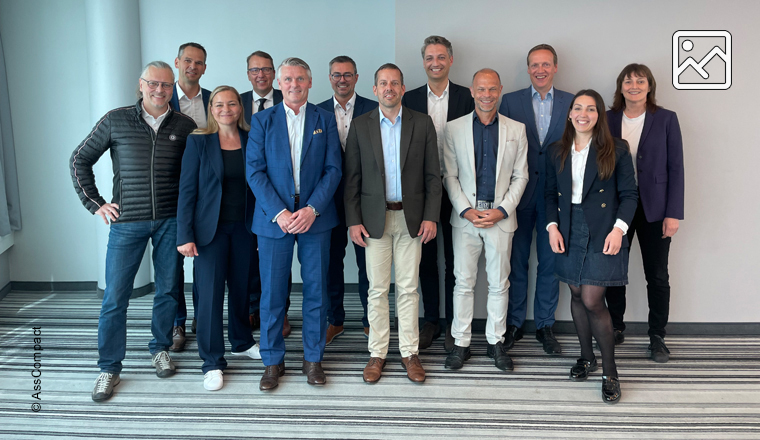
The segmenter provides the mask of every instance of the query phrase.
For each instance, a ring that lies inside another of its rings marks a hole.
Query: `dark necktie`
[[[261,99],[257,100],[258,103],[257,112],[260,112],[264,110],[264,105],[266,101],[266,98],[259,98]]]

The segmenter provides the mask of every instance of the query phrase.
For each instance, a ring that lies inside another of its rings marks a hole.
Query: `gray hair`
[[[443,45],[447,50],[449,57],[453,57],[453,49],[452,45],[450,41],[444,37],[440,36],[433,35],[428,37],[424,40],[423,45],[421,49],[422,58],[425,59],[425,52],[426,48],[430,45],[437,44]]]
[[[309,79],[313,78],[311,70],[309,66],[306,62],[299,58],[295,57],[288,57],[281,62],[277,69],[277,79],[279,80],[281,76],[281,70],[283,66],[299,67],[304,68],[307,72]]]
[[[168,69],[172,76],[172,83],[175,79],[174,74],[172,67],[168,64],[162,61],[153,61],[145,65],[144,69],[140,75],[140,78],[144,78],[150,68],[153,67],[159,69]],[[137,88],[136,93],[138,99],[143,97],[138,84]]]

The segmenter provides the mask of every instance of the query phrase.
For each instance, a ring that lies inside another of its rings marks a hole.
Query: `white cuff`
[[[622,230],[623,234],[626,235],[629,227],[627,223],[626,223],[622,220],[618,218],[615,223],[613,227],[617,227]]]
[[[549,227],[552,225],[558,226],[558,223],[556,222],[551,222],[547,224],[546,228],[547,232],[549,231]]]
[[[281,214],[287,210],[287,208],[282,210],[277,214],[275,215],[272,221],[274,223],[276,223],[278,218]]]

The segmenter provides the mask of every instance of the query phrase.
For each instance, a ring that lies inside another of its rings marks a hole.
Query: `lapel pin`
[[[313,134],[317,134],[322,133],[322,129],[318,129],[314,131]]]

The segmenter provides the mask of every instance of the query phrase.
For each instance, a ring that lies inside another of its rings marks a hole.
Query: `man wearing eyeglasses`
[[[241,98],[243,102],[245,121],[250,122],[251,116],[262,110],[267,109],[283,101],[282,92],[273,88],[273,82],[275,78],[275,70],[273,66],[273,59],[268,53],[259,50],[252,53],[247,59],[247,72],[248,78],[252,86],[252,90],[241,94]]]
[[[378,107],[378,102],[359,96],[354,90],[359,77],[354,60],[347,56],[338,56],[331,60],[329,66],[329,79],[334,93],[333,97],[319,104],[320,107],[335,114],[341,145],[342,164],[345,169],[345,152],[348,130],[353,119]],[[344,202],[343,199],[345,182],[342,178],[334,197],[339,223],[332,231],[330,247],[330,262],[328,272],[328,294],[330,301],[328,312],[328,326],[326,334],[326,345],[330,344],[336,336],[343,334],[345,314],[343,303],[345,290],[343,262],[348,241]],[[367,276],[365,254],[364,248],[354,244],[355,255],[358,268],[358,283],[359,295],[363,310],[363,324],[365,337],[369,337],[369,324],[367,316],[367,299],[369,284]]]
[[[179,78],[174,85],[173,92],[170,103],[171,108],[192,118],[199,128],[205,128],[207,124],[207,110],[211,92],[200,87],[199,81],[206,69],[206,61],[207,53],[204,47],[197,43],[190,42],[180,45],[178,55],[175,59],[175,66],[178,70]],[[187,310],[184,289],[182,289],[178,300],[178,307],[173,330],[173,343],[169,351],[178,352],[183,350],[186,342],[185,333],[186,328]],[[197,300],[198,296],[195,284],[193,284],[192,299],[194,315],[191,330],[195,333],[197,310]],[[184,271],[182,277],[184,286]]]
[[[181,256],[176,249],[176,215],[181,162],[187,136],[197,127],[192,119],[170,108],[174,79],[172,67],[160,60],[148,64],[138,81],[140,98],[136,105],[114,109],[104,116],[73,152],[70,161],[71,174],[75,189],[82,203],[93,214],[99,215],[110,227],[106,263],[106,284],[98,326],[99,375],[91,398],[97,402],[109,399],[118,383],[126,348],[126,317],[133,284],[148,242],[152,241],[155,288],[151,328],[153,338],[149,344],[153,365],[159,378],[170,377],[177,371],[167,351],[172,344],[172,330],[180,288]],[[113,195],[110,204],[101,196],[95,182],[93,166],[109,149],[113,164]]]
[[[252,90],[241,94],[241,99],[243,103],[245,120],[250,123],[252,115],[282,102],[282,92],[273,88],[273,83],[275,76],[272,57],[268,53],[258,50],[247,57],[247,74],[253,88]],[[259,265],[258,252],[253,252],[251,261],[249,283],[250,305],[249,318],[253,330],[260,328],[260,313],[261,281],[259,273]],[[288,280],[288,296],[283,327],[283,336],[288,337],[291,333],[291,328],[287,315],[290,305],[289,295],[292,289],[292,273]],[[254,246],[258,247],[258,241],[254,238]]]

